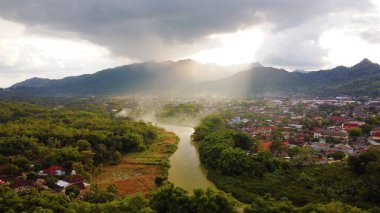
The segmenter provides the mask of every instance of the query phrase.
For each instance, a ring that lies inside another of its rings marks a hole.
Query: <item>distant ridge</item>
[[[306,72],[289,72],[283,69],[279,69],[270,67],[259,67],[240,72],[232,76],[214,83],[206,86],[202,91],[219,91],[230,96],[250,96],[254,95],[277,96],[300,95],[327,96],[343,95],[356,96],[364,95],[373,96],[380,96],[380,65],[372,62],[368,59],[364,59],[360,62],[352,67],[339,66],[332,69]]]
[[[15,84],[6,90],[7,95],[12,95],[17,96],[21,95],[54,96],[74,96],[97,95],[140,94],[152,94],[156,95],[169,94],[178,91],[178,88],[185,88],[190,85],[199,82],[226,77],[231,71],[223,67],[215,65],[205,65],[189,59],[174,62],[168,61],[159,63],[155,62],[149,62],[132,64],[103,70],[95,73],[76,76],[68,77],[62,79],[54,80],[38,78],[32,78]]]
[[[11,86],[11,88],[22,87],[20,86],[29,87],[43,87],[48,85],[52,80],[45,78],[41,78],[33,77],[35,78],[28,79],[24,81],[17,83]]]
[[[169,61],[160,63],[150,62],[127,65],[101,71],[91,74],[69,77],[57,80],[34,78],[15,84],[1,92],[0,95],[23,96],[74,96],[101,95],[148,94],[162,96],[209,96],[232,97],[265,96],[287,96],[291,95],[302,96],[337,96],[341,95],[358,96],[380,96],[380,65],[372,62],[366,58],[357,64],[350,67],[339,66],[332,69],[306,72],[299,71],[289,72],[283,69],[262,66],[258,63],[253,63],[250,69],[227,76],[231,72],[227,72],[225,68],[214,65],[204,65],[192,60],[183,60],[175,62]],[[218,76],[220,80],[210,80]],[[224,78],[221,74],[225,73]]]

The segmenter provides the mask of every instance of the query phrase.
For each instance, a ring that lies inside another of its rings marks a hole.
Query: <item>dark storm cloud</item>
[[[25,24],[29,32],[38,33],[50,33],[56,36],[69,34],[108,47],[114,54],[140,60],[146,60],[155,59],[159,60],[187,55],[210,45],[205,39],[208,34],[230,32],[262,23],[269,23],[274,26],[273,31],[277,33],[300,26],[318,17],[337,12],[354,10],[363,11],[370,7],[370,3],[366,0],[361,1],[353,0],[321,0],[317,1],[303,0],[274,0],[270,1],[256,0],[193,0],[189,1],[169,0],[165,1],[151,0],[84,0],[80,1],[74,0],[5,0],[0,2],[0,17],[9,20]]]

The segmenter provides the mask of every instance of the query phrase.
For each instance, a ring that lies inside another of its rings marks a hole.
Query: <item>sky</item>
[[[157,61],[178,60],[190,58],[203,63],[213,63],[225,66],[258,62],[266,66],[280,67],[290,70],[298,69],[311,70],[325,69],[340,65],[351,66],[366,58],[380,64],[380,0],[320,0],[316,1],[304,0],[191,0],[167,0],[163,1],[151,0],[64,0],[1,0],[0,5],[0,87],[8,87],[17,82],[33,77],[54,78],[91,73],[107,68],[133,63],[148,61]]]

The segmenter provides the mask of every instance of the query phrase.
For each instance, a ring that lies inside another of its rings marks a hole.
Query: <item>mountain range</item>
[[[99,95],[128,95],[133,94],[138,95],[179,96],[208,96],[231,97],[266,96],[344,96],[380,96],[380,65],[365,59],[351,67],[339,66],[332,69],[306,72],[297,71],[291,72],[281,69],[254,64],[244,71],[233,72],[231,68],[227,68],[215,65],[205,65],[192,60],[183,60],[175,62],[170,61],[158,63],[154,62],[148,62],[128,65],[100,71],[93,74],[88,74],[55,80],[36,78],[29,79],[18,83],[0,92],[1,96],[76,96]]]

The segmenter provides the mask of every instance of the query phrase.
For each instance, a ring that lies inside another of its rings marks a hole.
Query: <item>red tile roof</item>
[[[261,146],[262,150],[266,151],[269,150],[270,146],[272,145],[272,141],[270,141],[262,143],[262,148]]]
[[[268,142],[263,142],[261,146],[261,149],[264,151],[270,150],[269,149],[273,142],[271,141],[266,141]],[[290,143],[287,141],[283,141],[282,144],[282,146],[286,146]]]
[[[43,172],[49,175],[52,175],[57,174],[55,173],[59,170],[65,171],[63,170],[65,169],[59,166],[52,166],[44,170],[43,171]]]

